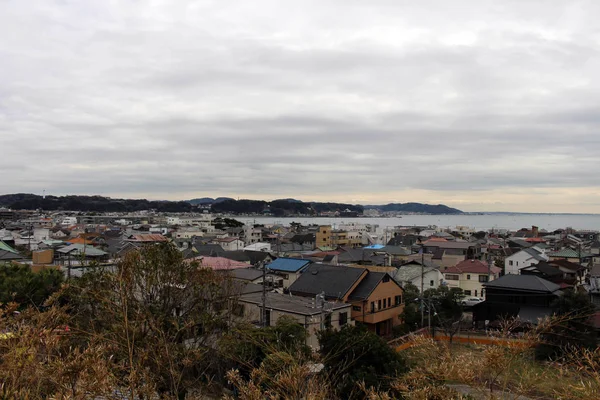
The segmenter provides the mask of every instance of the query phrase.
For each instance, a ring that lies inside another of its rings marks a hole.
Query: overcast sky
[[[600,27],[600,1],[498,1],[302,0],[243,1],[115,0],[0,0],[0,193],[97,194],[128,198],[177,199],[224,196],[263,199],[287,197],[368,204],[410,201],[447,204],[468,211],[600,212]]]

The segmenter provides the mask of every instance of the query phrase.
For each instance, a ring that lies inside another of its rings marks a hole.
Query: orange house
[[[351,316],[355,321],[363,323],[372,331],[381,336],[388,336],[392,334],[393,327],[402,323],[401,316],[404,309],[403,289],[388,273],[382,272],[369,272],[356,288],[349,296],[349,301],[352,305],[352,311]]]
[[[289,288],[290,294],[307,297],[322,295],[328,300],[340,301],[352,304],[351,318],[357,322],[365,324],[369,330],[382,336],[388,336],[392,334],[392,328],[402,323],[400,317],[404,308],[402,287],[385,272],[373,272],[363,268],[359,268],[321,264],[311,264]]]

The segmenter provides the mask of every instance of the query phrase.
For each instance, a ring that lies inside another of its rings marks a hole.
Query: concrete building
[[[306,344],[316,351],[319,347],[318,338],[318,332],[327,328],[337,330],[346,325],[355,325],[351,317],[351,305],[346,303],[327,301],[318,297],[300,297],[268,292],[266,296],[266,326],[275,325],[280,318],[286,316],[295,320],[305,328],[308,334]],[[238,300],[239,308],[238,313],[245,318],[255,323],[259,323],[261,318],[262,304],[262,293],[251,293],[240,296]]]

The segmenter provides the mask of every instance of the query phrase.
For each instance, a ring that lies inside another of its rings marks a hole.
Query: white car
[[[471,307],[476,305],[484,301],[484,299],[483,298],[473,297],[467,297],[463,299],[462,298],[461,305],[467,307]]]

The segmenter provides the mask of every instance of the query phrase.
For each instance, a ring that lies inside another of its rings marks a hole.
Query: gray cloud
[[[291,195],[301,198],[366,198],[384,201],[428,201],[410,196],[424,191],[437,201],[473,203],[497,190],[525,195],[535,187],[544,194],[532,194],[539,203],[553,190],[581,190],[600,186],[595,170],[600,149],[600,83],[594,78],[600,67],[600,31],[593,17],[600,12],[600,5],[592,1],[552,2],[436,1],[422,3],[338,1],[242,2],[143,1],[127,3],[8,0],[2,3],[0,17],[0,62],[0,168],[4,173],[0,192],[92,193],[174,199],[208,195],[242,195],[268,198]],[[512,204],[525,210],[530,204]],[[577,210],[576,201],[567,206]]]

